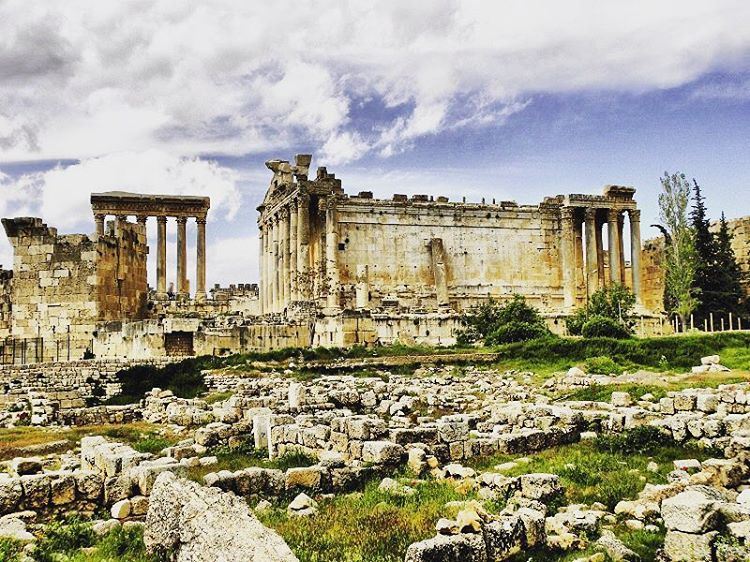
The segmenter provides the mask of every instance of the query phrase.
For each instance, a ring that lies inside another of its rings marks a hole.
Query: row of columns
[[[609,282],[625,284],[625,264],[623,239],[624,225],[623,210],[611,209],[584,208],[582,220],[577,207],[562,207],[561,212],[562,223],[561,244],[563,275],[564,307],[571,310],[576,304],[579,264],[583,265],[585,261],[584,278],[588,297],[607,283],[605,276],[602,228],[606,222],[608,235],[609,271]],[[632,288],[637,304],[642,304],[641,241],[640,226],[640,211],[636,209],[627,209],[630,225],[630,236]],[[584,225],[586,243],[585,260],[583,255],[582,244]],[[606,213],[606,217],[601,216]]]
[[[195,217],[197,227],[196,250],[196,288],[195,299],[200,302],[206,301],[206,216]],[[183,298],[189,297],[189,287],[187,277],[187,241],[186,228],[188,217],[184,216],[177,216],[177,296]],[[157,224],[157,282],[156,286],[157,298],[167,299],[167,261],[166,232],[167,216],[156,216]],[[96,233],[99,237],[104,234],[104,223],[107,215],[101,214],[95,214]],[[138,215],[135,220],[146,229],[148,215]],[[127,216],[120,215],[116,217],[117,223],[127,222]]]
[[[311,285],[310,240],[310,197],[306,194],[300,193],[285,204],[277,208],[273,212],[263,216],[259,224],[261,281],[261,305],[264,313],[282,312],[291,302],[310,299],[309,290]],[[333,265],[327,264],[327,273],[336,277],[335,251],[329,248],[336,243],[335,234],[327,233],[327,243],[326,252],[328,256],[334,255]],[[331,219],[332,215],[327,214],[327,225]],[[330,208],[329,213],[335,212]]]

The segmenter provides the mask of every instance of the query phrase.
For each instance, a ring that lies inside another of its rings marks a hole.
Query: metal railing
[[[59,337],[51,338],[38,337],[26,338],[20,338],[10,337],[0,340],[0,365],[21,365],[33,363],[67,361],[71,361],[71,344],[70,333]]]

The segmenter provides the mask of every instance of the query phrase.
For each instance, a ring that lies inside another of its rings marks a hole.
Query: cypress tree
[[[700,187],[693,178],[694,205],[690,214],[691,225],[695,234],[695,246],[698,257],[698,261],[693,286],[700,302],[694,312],[697,326],[701,326],[704,319],[708,317],[711,312],[717,313],[718,300],[720,288],[715,269],[717,265],[718,253],[716,238],[710,230],[710,221],[707,215],[704,198]]]
[[[743,304],[744,294],[741,283],[742,273],[731,245],[732,239],[724,213],[722,212],[719,229],[716,235],[717,257],[717,262],[715,270],[716,282],[720,290],[717,294],[715,312],[724,316],[731,312],[735,315],[740,312]]]

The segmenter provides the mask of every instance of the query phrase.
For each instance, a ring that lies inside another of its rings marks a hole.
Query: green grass
[[[217,456],[217,464],[206,466],[191,467],[187,472],[188,478],[202,484],[205,475],[223,470],[235,471],[250,467],[259,467],[277,469],[285,471],[289,468],[310,466],[316,463],[318,459],[299,451],[291,451],[272,459],[268,459],[266,451],[256,450],[250,442],[237,447],[217,447],[210,450],[207,454]]]
[[[462,493],[446,482],[428,481],[415,485],[417,493],[410,497],[398,497],[378,491],[379,479],[367,484],[363,492],[340,496],[320,502],[319,513],[313,517],[301,518],[289,517],[283,508],[275,508],[259,516],[263,523],[275,529],[282,535],[301,562],[402,562],[409,544],[433,536],[435,523],[441,517],[455,516],[456,512],[444,508],[445,503],[475,498],[473,493]]]
[[[635,451],[627,442],[616,444],[603,440],[599,443],[589,441],[552,448],[530,456],[530,463],[520,463],[515,468],[502,472],[508,476],[519,476],[523,474],[537,472],[558,474],[566,489],[565,504],[602,502],[611,509],[621,500],[634,498],[643,488],[646,483],[665,483],[667,473],[673,469],[672,461],[685,458],[697,458],[702,461],[710,457],[712,452],[694,447],[679,445],[664,438],[650,446],[644,446],[641,451]],[[496,455],[471,461],[469,465],[481,471],[493,470],[495,465],[513,460],[521,455]],[[652,460],[660,466],[658,472],[651,472],[645,469]]]
[[[222,402],[230,398],[234,393],[230,391],[224,392],[215,392],[210,394],[202,399],[208,404],[213,404],[217,403]]]

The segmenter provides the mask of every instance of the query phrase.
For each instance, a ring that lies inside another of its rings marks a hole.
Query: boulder
[[[684,491],[663,501],[661,507],[661,513],[666,528],[671,531],[678,531],[684,533],[704,533],[713,529],[719,518],[719,508],[724,499],[722,495],[715,489],[705,486],[691,486]]]
[[[405,453],[405,449],[401,446],[395,443],[387,441],[368,441],[363,444],[362,457],[362,461],[377,464],[398,464]]]
[[[609,530],[604,530],[599,539],[594,543],[595,548],[602,550],[606,553],[613,562],[635,562],[640,561],[640,556],[628,547]]]
[[[222,492],[215,488],[202,487],[193,482],[179,479],[170,472],[162,472],[156,479],[149,500],[149,505],[144,532],[144,542],[150,552],[172,552],[174,562],[194,562],[216,559],[217,553],[221,553],[221,559],[226,562],[298,562],[297,558],[278,534],[262,525],[254,515],[245,501],[232,494]]]
[[[405,562],[446,562],[450,561],[479,562],[488,562],[487,551],[482,535],[478,534],[460,534],[451,536],[441,535],[412,544],[408,547],[405,558]]]
[[[666,534],[664,542],[664,552],[666,559],[672,562],[712,562],[713,558],[713,544],[718,535],[717,531],[701,534],[687,533],[670,529]]]

